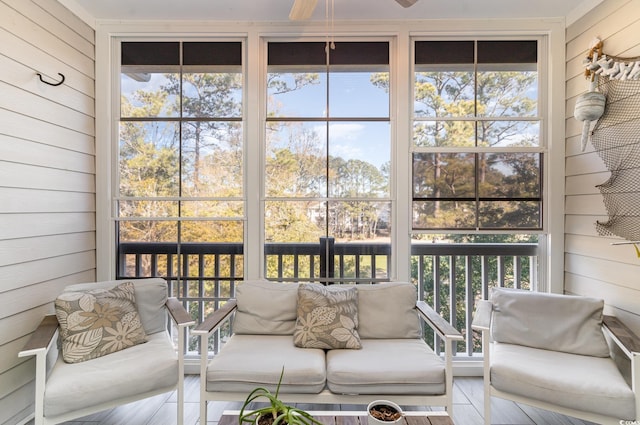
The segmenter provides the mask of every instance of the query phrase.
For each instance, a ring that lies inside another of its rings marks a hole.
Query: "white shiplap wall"
[[[29,404],[32,398],[33,362],[16,356],[44,314],[52,313],[52,301],[66,284],[95,280],[95,225],[94,50],[95,31],[54,0],[0,0],[0,424],[17,424],[33,409]],[[64,74],[67,80],[60,87],[51,87],[39,81],[36,72],[42,73],[50,82],[59,80],[58,72]]]
[[[596,220],[607,220],[606,211],[601,195],[595,185],[607,180],[610,174],[590,143],[581,153],[580,135],[582,124],[573,118],[573,114],[576,98],[588,88],[588,82],[584,78],[582,61],[593,38],[598,37],[604,41],[604,53],[624,57],[640,56],[640,0],[606,0],[567,28],[566,140],[565,285],[565,292],[604,298],[610,312],[622,317],[636,332],[640,332],[640,261],[631,245],[612,246],[611,243],[622,239],[598,236],[594,224]]]

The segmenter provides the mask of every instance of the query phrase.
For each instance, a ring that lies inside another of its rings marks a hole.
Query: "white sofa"
[[[284,366],[284,373],[279,396],[284,402],[365,404],[377,398],[389,399],[401,405],[427,405],[444,406],[450,413],[452,408],[452,342],[463,339],[461,334],[423,302],[417,302],[416,288],[413,284],[397,282],[355,285],[357,292],[358,331],[362,349],[336,349],[300,348],[295,346],[293,336],[297,317],[298,285],[319,285],[310,283],[278,283],[261,281],[240,283],[237,287],[236,298],[228,302],[193,331],[200,336],[201,356],[201,424],[206,422],[208,401],[243,401],[255,387],[265,387],[274,392]],[[232,334],[218,353],[210,361],[207,356],[209,336],[233,315]],[[438,355],[424,342],[420,317],[446,342],[444,358]]]
[[[601,424],[636,423],[640,404],[635,392],[639,380],[638,341],[631,331],[613,316],[603,316],[604,300],[587,297],[540,293],[514,289],[494,288],[488,301],[480,301],[474,317],[473,328],[483,333],[484,373],[484,418],[487,425],[491,423],[491,395]],[[614,358],[619,354],[620,366],[626,363],[632,372],[628,383]],[[604,334],[609,335],[612,346],[608,344]]]

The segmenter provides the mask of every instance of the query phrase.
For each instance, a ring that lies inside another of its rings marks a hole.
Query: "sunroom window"
[[[389,96],[389,42],[335,42],[333,47],[325,42],[274,42],[268,42],[267,101],[264,153],[265,178],[264,187],[265,277],[278,280],[297,279],[349,282],[388,280],[391,275],[390,266],[391,199],[390,191],[391,139]]]
[[[135,276],[161,276],[168,279],[172,294],[189,303],[192,314],[200,320],[217,307],[220,300],[225,300],[232,295],[234,279],[242,279],[245,202],[244,182],[242,42],[210,42],[174,41],[170,42],[121,42],[120,106],[117,181],[114,198],[118,255],[117,276],[121,278]]]
[[[412,274],[419,287],[420,294],[467,336],[465,344],[458,344],[458,350],[472,356],[481,347],[469,328],[475,300],[486,297],[491,286],[501,286],[534,289],[538,275],[537,243],[543,232],[543,161],[546,144],[542,135],[544,100],[540,98],[539,40],[471,39],[439,40],[414,40],[413,131],[411,147],[412,257]]]

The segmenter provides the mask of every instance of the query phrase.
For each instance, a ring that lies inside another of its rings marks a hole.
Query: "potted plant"
[[[258,387],[251,392],[246,399],[240,411],[239,418],[239,425],[246,423],[257,425],[323,425],[319,421],[314,418],[307,412],[301,409],[284,404],[278,397],[280,386],[284,372],[283,368],[277,385],[275,395],[263,387]],[[249,404],[255,401],[260,401],[264,398],[270,405],[246,412],[245,411]]]
[[[402,420],[403,414],[402,410],[396,403],[386,400],[376,400],[368,404],[367,408],[368,420],[369,425],[388,425],[397,423]]]

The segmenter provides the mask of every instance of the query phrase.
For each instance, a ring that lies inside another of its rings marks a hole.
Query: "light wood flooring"
[[[125,405],[74,421],[67,422],[63,425],[176,425],[176,393],[168,393],[141,401]],[[584,425],[590,423],[558,414],[503,400],[494,398],[492,402],[493,424],[510,425]],[[482,404],[483,387],[481,378],[469,377],[456,377],[454,381],[454,422],[458,425],[483,425]],[[185,381],[185,425],[199,425],[199,376],[189,375]],[[207,425],[217,425],[218,420],[224,410],[240,410],[241,402],[210,402],[208,410],[208,418]],[[306,410],[365,410],[366,406],[348,405],[298,405]]]

